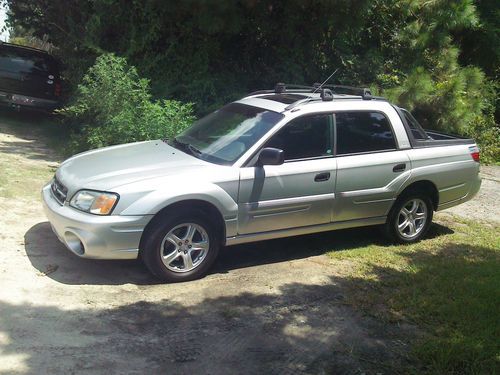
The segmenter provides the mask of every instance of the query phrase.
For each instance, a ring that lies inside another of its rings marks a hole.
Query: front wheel
[[[394,205],[389,214],[385,228],[386,235],[392,240],[401,243],[411,243],[418,242],[426,233],[432,221],[433,215],[433,206],[429,197],[424,194],[415,192],[408,194],[399,198]]]
[[[192,280],[204,276],[215,260],[220,246],[216,230],[203,212],[193,212],[180,215],[176,215],[157,222],[146,235],[141,255],[146,266],[155,276],[164,281],[171,282],[176,282]]]

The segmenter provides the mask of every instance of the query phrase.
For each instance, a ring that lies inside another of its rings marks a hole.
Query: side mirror
[[[280,165],[284,163],[284,151],[280,149],[267,147],[261,150],[259,154],[258,160],[258,164],[261,165]]]

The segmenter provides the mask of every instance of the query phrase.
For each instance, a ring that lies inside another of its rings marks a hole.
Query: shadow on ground
[[[15,305],[0,302],[0,325],[6,338],[0,345],[1,354],[7,359],[12,356],[22,363],[27,373],[68,373],[189,374],[375,374],[378,370],[400,368],[405,361],[406,344],[402,341],[408,333],[400,327],[384,324],[368,318],[361,318],[342,303],[339,288],[333,281],[329,285],[313,286],[296,283],[283,286],[278,294],[261,294],[245,293],[235,296],[211,298],[189,307],[166,299],[157,303],[141,302],[105,310],[83,309],[62,310],[55,307],[42,307],[29,304]]]
[[[214,272],[223,273],[230,270],[266,264],[275,263],[321,255],[331,251],[341,251],[375,244],[381,246],[391,246],[383,236],[379,227],[374,226],[349,229],[326,232],[259,242],[225,248],[214,268]],[[433,238],[452,233],[452,229],[433,222],[426,238]]]
[[[359,289],[372,291],[383,290],[378,303],[383,304],[395,299],[401,299],[399,307],[404,314],[415,316],[415,309],[426,309],[425,314],[438,319],[444,314],[459,314],[466,323],[452,325],[459,334],[448,337],[446,328],[432,348],[437,356],[451,348],[457,351],[451,366],[442,368],[460,374],[472,358],[466,353],[468,339],[478,330],[485,330],[493,320],[482,322],[483,314],[491,314],[491,304],[479,305],[485,301],[479,291],[486,275],[490,275],[495,265],[481,257],[491,253],[491,249],[457,243],[447,243],[437,247],[434,253],[400,252],[413,267],[406,270],[373,266],[369,272],[376,276],[368,279],[333,276],[323,285],[311,285],[297,282],[284,285],[272,293],[249,293],[211,298],[200,298],[193,304],[164,300],[156,302],[139,302],[105,310],[87,309],[63,310],[53,307],[43,307],[27,304],[13,305],[0,302],[0,325],[4,334],[0,349],[5,358],[18,355],[28,372],[63,373],[143,373],[145,368],[149,373],[202,374],[391,374],[404,373],[420,365],[408,360],[409,343],[422,335],[414,327],[401,321],[395,324],[361,315],[349,303],[352,294]],[[477,300],[465,307],[462,300],[450,300],[456,293],[452,285],[468,292],[463,298]],[[478,353],[495,347],[494,341],[480,341],[480,335],[474,343]],[[329,236],[316,236],[318,252]],[[405,289],[413,285],[426,289],[418,292],[410,288],[405,296]],[[92,267],[80,267],[79,273],[87,272]],[[488,365],[495,365],[493,355]],[[309,256],[307,252],[293,256]],[[489,340],[494,339],[494,333],[490,333]],[[257,259],[266,255],[256,254]],[[46,223],[37,228],[46,228]],[[217,267],[224,268],[224,262]]]
[[[119,285],[129,283],[140,285],[146,285],[158,283],[147,271],[139,260],[135,261],[109,261],[82,259],[71,253],[54,235],[48,222],[43,222],[35,225],[26,232],[24,239],[26,253],[34,268],[56,281],[65,284]],[[360,228],[327,232],[309,235],[279,239],[223,248],[211,272],[221,274],[226,273],[232,270],[305,258],[323,254],[329,251],[338,251],[360,247],[375,243],[379,245],[389,245],[382,237],[378,227]],[[451,233],[451,229],[434,223],[429,232],[429,238]]]
[[[43,222],[35,225],[26,232],[24,238],[25,251],[33,267],[43,274],[60,283],[74,285],[119,285],[129,283],[140,285],[146,285],[158,283],[145,268],[139,260],[120,261],[106,260],[95,260],[79,258],[68,250],[57,238],[51,228],[49,222]]]

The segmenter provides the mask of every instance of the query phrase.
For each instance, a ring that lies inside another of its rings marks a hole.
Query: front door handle
[[[401,172],[405,170],[406,168],[406,164],[404,163],[400,164],[399,164],[393,167],[393,172]]]
[[[330,173],[328,172],[323,172],[325,173],[320,173],[315,176],[314,181],[316,182],[320,182],[329,180],[330,176]]]

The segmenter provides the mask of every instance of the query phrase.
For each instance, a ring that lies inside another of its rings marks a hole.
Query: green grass
[[[37,198],[40,194],[41,189],[52,177],[55,172],[55,168],[48,166],[45,168],[41,168],[40,165],[24,165],[20,168],[19,162],[12,157],[7,157],[4,155],[0,155],[0,163],[5,166],[0,171],[0,197],[7,198],[17,198],[30,199]]]
[[[389,246],[371,244],[348,250],[332,251],[328,253],[346,281],[349,291],[348,302],[368,314],[391,321],[406,321],[417,325],[424,333],[422,337],[415,340],[412,351],[417,373],[444,374],[495,374],[500,370],[500,244],[499,227],[482,225],[457,219],[450,220],[443,216],[440,223],[431,228],[430,238],[416,244],[404,246]]]

